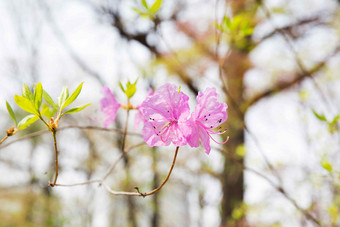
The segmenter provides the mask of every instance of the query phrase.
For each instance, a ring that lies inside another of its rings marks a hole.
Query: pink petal
[[[197,124],[190,118],[186,123],[185,132],[185,137],[187,140],[188,144],[192,147],[198,147],[199,145],[199,137]]]
[[[227,111],[226,111],[228,107],[226,103],[218,102],[218,95],[216,92],[215,88],[207,88],[204,93],[199,92],[199,93],[197,97],[197,105],[192,115],[194,119],[200,121],[205,127],[210,128],[215,128],[227,120],[228,116]]]
[[[102,91],[104,95],[100,102],[101,104],[101,111],[105,114],[104,119],[104,127],[107,128],[109,124],[110,124],[115,121],[118,109],[119,109],[121,105],[118,102],[108,87],[103,87]]]
[[[204,149],[205,147],[205,153],[209,155],[210,151],[211,151],[210,142],[210,138],[207,132],[201,127],[199,127],[199,136],[201,141],[201,145],[202,145]]]
[[[144,117],[148,123],[147,126],[144,126],[146,132],[151,133],[154,131],[154,135],[153,136],[148,134],[145,139],[155,146],[161,146],[154,144],[158,144],[159,140],[167,145],[171,142],[178,146],[184,145],[187,143],[185,138],[183,134],[182,123],[186,121],[189,115],[190,111],[189,107],[188,102],[189,97],[182,92],[178,93],[178,86],[167,83],[159,88],[156,92],[145,99],[141,106],[141,112]],[[155,136],[161,138],[158,140],[153,138]]]

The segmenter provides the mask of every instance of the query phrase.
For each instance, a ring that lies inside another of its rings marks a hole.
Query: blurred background
[[[20,94],[23,82],[31,86],[40,82],[55,100],[64,85],[73,90],[83,81],[83,90],[74,105],[88,103],[93,104],[83,111],[63,118],[59,126],[102,126],[100,104],[102,86],[109,86],[123,105],[126,100],[117,83],[138,80],[136,95],[131,99],[132,105],[140,105],[150,87],[156,88],[167,82],[176,83],[189,97],[192,111],[197,93],[208,87],[216,87],[220,100],[227,102],[229,118],[221,127],[229,130],[221,136],[215,135],[216,141],[224,141],[229,135],[230,141],[222,146],[211,141],[212,150],[207,156],[202,148],[193,149],[187,146],[180,148],[176,165],[168,183],[157,194],[144,198],[112,195],[97,183],[71,187],[48,187],[48,181],[52,179],[55,173],[53,139],[49,133],[5,145],[21,137],[44,129],[44,125],[38,122],[5,141],[0,147],[0,226],[213,226],[340,226],[340,136],[339,132],[340,96],[340,2],[333,0],[211,0],[165,0],[161,1],[121,0],[0,0],[0,134],[2,139],[13,123],[6,109],[6,99],[20,118],[26,115],[14,102],[13,95]],[[102,178],[110,166],[121,157],[122,134],[115,131],[69,129],[58,132],[59,157],[60,167],[58,184],[73,184]],[[161,183],[170,168],[174,151],[174,146],[150,148],[144,145],[134,146],[144,141],[140,136],[127,135],[127,147],[133,147],[116,166],[105,182],[114,190],[135,191],[135,185],[142,191],[149,191]],[[127,114],[121,109],[114,124],[108,128],[123,129]],[[141,133],[141,127],[134,129],[134,112],[129,117],[129,131]]]

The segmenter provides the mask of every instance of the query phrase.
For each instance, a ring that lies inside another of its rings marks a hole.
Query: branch
[[[279,33],[283,33],[282,32],[289,34],[293,38],[299,36],[293,33],[300,30],[300,27],[307,25],[313,26],[325,24],[325,22],[319,20],[322,19],[318,16],[314,16],[314,17],[307,18],[300,20],[295,23],[291,24],[278,28],[273,28],[275,29],[271,32],[262,37],[258,42],[259,43],[260,43],[269,38]]]
[[[291,88],[296,85],[300,84],[303,80],[307,78],[312,78],[313,80],[314,75],[322,69],[326,64],[329,60],[329,59],[335,55],[339,52],[340,52],[340,46],[337,46],[331,54],[326,57],[323,61],[319,63],[315,66],[309,71],[304,71],[299,75],[297,76],[292,80],[288,82],[284,83],[280,83],[278,84],[274,87],[256,96],[251,100],[247,103],[247,109],[262,99],[287,89]]]
[[[81,182],[83,183],[68,184],[56,184],[53,186],[68,187],[72,187],[77,186],[86,185],[94,183],[99,183],[102,181],[100,180],[89,180],[91,181]]]
[[[175,164],[179,148],[180,147],[176,147],[175,153],[172,164],[167,176],[161,184],[161,185],[149,192],[145,193],[143,193],[139,192],[139,188],[137,187],[134,188],[138,191],[136,192],[132,192],[118,191],[114,191],[104,182],[102,183],[108,192],[114,195],[120,195],[133,196],[137,196],[146,197],[151,195],[157,192],[165,185],[169,178],[171,174]]]
[[[69,125],[71,126],[66,126],[58,128],[57,131],[61,131],[63,130],[75,128],[75,129],[88,130],[94,130],[101,131],[114,132],[123,134],[124,132],[124,131],[119,129],[113,128],[106,128],[95,126],[83,126]],[[48,130],[43,130],[36,132],[23,136],[22,137],[12,141],[0,146],[0,150],[6,147],[10,146],[10,145],[23,140],[29,139],[33,137],[42,135],[51,132]],[[127,134],[132,136],[136,136],[141,137],[141,134],[132,132],[128,132]]]
[[[102,78],[103,78],[99,73],[89,67],[87,63],[86,64],[82,58],[74,51],[71,45],[70,45],[62,31],[60,30],[55,21],[48,6],[44,1],[45,0],[40,0],[40,5],[46,17],[50,24],[50,26],[55,35],[63,46],[72,59],[75,61],[82,70],[91,76],[97,79],[101,85],[105,84]]]
[[[136,41],[144,46],[157,56],[160,54],[156,47],[157,46],[152,45],[147,42],[147,37],[149,34],[149,32],[142,32],[133,34],[128,32],[126,28],[124,26],[122,22],[121,17],[118,12],[113,11],[113,9],[106,7],[101,7],[100,10],[103,13],[109,16],[112,20],[111,25],[116,28],[119,34],[122,38],[124,38],[129,41],[133,40]]]

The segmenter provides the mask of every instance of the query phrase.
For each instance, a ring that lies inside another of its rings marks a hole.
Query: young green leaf
[[[17,121],[13,110],[8,102],[6,100],[6,105],[8,112],[14,121],[15,122],[15,126],[17,126]]]
[[[149,11],[152,15],[153,14],[157,13],[161,6],[162,2],[162,0],[156,0],[152,6],[150,7]]]
[[[24,118],[18,123],[18,127],[21,131],[22,130],[26,128],[32,124],[40,118],[36,115],[31,114],[33,115],[28,115]]]
[[[318,114],[314,109],[313,111],[314,115],[320,120],[326,122],[328,122],[326,118],[323,114]]]
[[[43,97],[45,101],[53,107],[56,108],[58,108],[57,104],[55,104],[55,103],[48,93],[44,90],[43,91]]]
[[[42,101],[43,90],[42,87],[41,83],[38,83],[36,86],[34,96],[34,102],[36,110],[38,111],[41,105]]]
[[[26,98],[27,99],[31,102],[34,103],[34,97],[31,91],[27,85],[25,84],[24,83],[22,90],[22,97]]]
[[[138,77],[137,80],[132,84],[128,81],[126,85],[126,89],[125,93],[128,99],[129,99],[135,94],[136,90],[136,84],[138,80]]]
[[[48,105],[44,103],[42,106],[41,115],[44,116],[49,119],[54,116],[54,115],[57,111],[57,109],[53,107],[52,106],[52,110]]]
[[[125,93],[125,90],[121,82],[119,80],[119,85],[122,91]]]
[[[332,166],[329,162],[326,157],[323,157],[320,164],[321,164],[322,167],[329,172],[333,171],[332,170]]]
[[[149,14],[140,10],[141,9],[133,8],[131,9],[134,11],[142,17],[144,18],[149,17]]]
[[[15,95],[14,99],[18,106],[24,110],[30,113],[32,113],[38,115],[38,113],[35,108],[35,107],[32,103],[31,101],[26,98],[16,95]]]
[[[59,107],[63,107],[62,106],[65,102],[69,95],[69,92],[67,87],[65,86],[64,86],[62,91],[60,95],[57,99],[58,105]]]
[[[82,110],[88,106],[92,104],[90,103],[91,104],[87,104],[76,107],[69,110],[65,112],[60,116],[62,116],[66,114],[69,114],[81,111]]]
[[[339,118],[340,120],[340,115],[336,115],[333,119],[331,123],[329,124],[334,125],[338,122]]]
[[[83,83],[85,82],[82,82],[71,95],[64,103],[65,104],[62,104],[61,110],[62,110],[67,106],[71,104],[78,96],[80,93],[82,89]]]
[[[141,1],[144,8],[147,9],[148,9],[148,6],[146,0],[143,0]]]

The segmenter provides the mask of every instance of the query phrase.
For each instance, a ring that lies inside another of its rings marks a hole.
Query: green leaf
[[[44,103],[42,107],[41,115],[42,115],[49,119],[54,116],[54,115],[57,111],[57,109],[53,107],[52,106],[52,110],[47,104]]]
[[[38,113],[35,108],[35,107],[30,100],[27,99],[27,98],[16,95],[15,95],[14,99],[18,106],[24,110],[30,113],[37,114],[38,116]]]
[[[227,16],[225,16],[223,20],[223,30],[228,31],[230,30],[231,26],[231,21],[229,17]]]
[[[239,28],[241,23],[243,19],[243,16],[241,15],[236,15],[232,20],[230,28],[231,31],[235,31]]]
[[[41,83],[38,83],[36,86],[34,96],[34,101],[36,110],[39,111],[40,105],[41,107],[42,99],[43,91]]]
[[[80,93],[82,89],[83,83],[85,82],[82,82],[71,95],[65,102],[62,106],[61,110],[65,108],[65,107],[69,105],[77,98]]]
[[[23,97],[28,99],[30,102],[34,103],[34,97],[30,89],[29,88],[26,84],[24,84],[22,90],[22,95]]]
[[[36,115],[31,114],[33,115],[28,115],[24,118],[18,123],[18,127],[21,131],[22,130],[26,128],[32,124],[40,118]]]
[[[88,106],[92,104],[90,103],[91,104],[87,104],[76,107],[69,110],[65,112],[60,116],[62,116],[66,114],[69,114],[81,111],[82,110]]]
[[[69,95],[69,92],[67,87],[65,86],[64,86],[62,91],[60,95],[57,99],[58,105],[60,107],[62,107]]]
[[[6,100],[6,105],[8,112],[14,121],[15,122],[15,126],[17,126],[17,121],[13,110],[8,102]]]
[[[135,94],[136,90],[136,86],[138,79],[138,77],[135,82],[132,85],[129,80],[126,85],[126,89],[125,93],[128,99],[129,99]]]
[[[149,12],[153,14],[158,13],[156,12],[160,9],[162,2],[162,0],[156,0],[149,10]]]
[[[323,114],[319,114],[314,110],[312,110],[315,116],[320,120],[326,122],[328,122],[326,118]]]
[[[323,168],[329,172],[333,171],[332,170],[332,166],[329,162],[325,156],[324,156],[321,161],[320,163]]]
[[[44,90],[43,91],[43,97],[45,101],[53,107],[56,108],[58,108],[57,104],[55,104],[55,103],[48,93]]]
[[[146,0],[143,0],[141,1],[143,6],[145,9],[149,9],[148,5],[147,4]]]
[[[119,85],[122,91],[125,93],[125,90],[121,82],[119,80]]]
[[[337,115],[333,118],[332,122],[330,122],[331,125],[335,125],[338,121],[340,119],[340,115]]]

